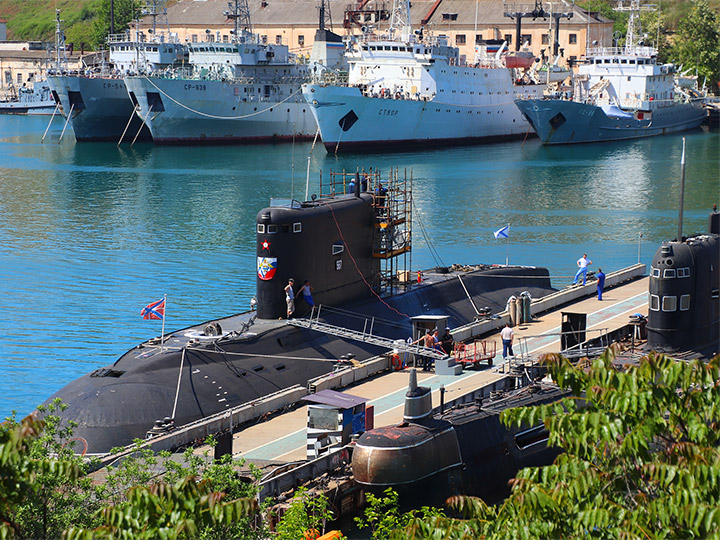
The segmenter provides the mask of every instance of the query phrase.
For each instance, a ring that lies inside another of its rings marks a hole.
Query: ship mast
[[[396,32],[399,32],[401,41],[408,42],[412,33],[410,18],[410,0],[393,0],[393,8],[390,19],[390,25],[389,32],[391,40],[395,39]]]
[[[167,10],[164,6],[166,0],[145,0],[145,6],[142,10],[142,16],[148,16],[152,19],[151,28],[147,31],[155,36],[158,24],[158,18],[160,18],[160,24],[169,30],[169,24],[167,18]]]
[[[625,53],[633,53],[636,46],[636,40],[637,36],[642,37],[641,21],[639,15],[640,11],[655,11],[658,5],[652,4],[640,5],[640,0],[631,0],[627,6],[623,0],[620,0],[614,11],[626,11],[630,12],[625,43]]]
[[[252,34],[252,28],[249,4],[248,5],[248,0],[236,0],[233,2],[228,2],[228,9],[222,13],[229,19],[233,19],[235,28],[234,31],[236,38],[239,42],[241,33],[244,31]]]
[[[333,31],[332,24],[332,20],[330,10],[330,4],[329,0],[322,0],[319,8],[319,24],[318,29],[322,31],[328,29],[332,32]]]
[[[67,60],[65,40],[65,35],[61,27],[61,23],[65,21],[60,19],[60,10],[56,8],[56,17],[55,42],[56,56],[55,61],[56,63],[55,68],[60,74],[67,65]]]

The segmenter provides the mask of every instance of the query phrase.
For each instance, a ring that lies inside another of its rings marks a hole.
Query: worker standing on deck
[[[579,268],[576,274],[572,283],[574,286],[578,281],[581,274],[583,278],[583,285],[585,285],[587,277],[588,266],[592,264],[592,261],[587,258],[587,254],[585,254],[577,261],[577,265]]]
[[[505,326],[501,332],[501,337],[503,345],[503,356],[504,362],[507,358],[508,354],[512,357],[514,357],[514,353],[512,347],[514,336],[514,332],[510,325],[509,321]]]
[[[602,270],[603,269],[599,268],[597,276],[597,286],[598,300],[601,301],[605,283],[605,275]]]
[[[294,279],[290,278],[284,290],[286,294],[287,314],[287,318],[289,319],[295,310],[295,306],[294,301],[295,296],[293,288],[294,286]]]
[[[445,331],[440,341],[443,350],[447,355],[451,355],[453,350],[454,341],[452,336],[450,333],[450,329],[446,326]]]

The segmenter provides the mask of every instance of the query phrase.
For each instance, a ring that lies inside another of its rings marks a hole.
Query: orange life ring
[[[402,368],[402,364],[400,360],[400,358],[398,354],[393,354],[391,357],[391,365],[394,367],[395,371],[400,371]]]

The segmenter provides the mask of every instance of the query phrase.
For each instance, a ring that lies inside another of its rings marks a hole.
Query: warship
[[[677,69],[674,64],[658,64],[658,50],[637,42],[639,26],[639,0],[633,0],[625,45],[621,47],[608,47],[590,48],[578,67],[578,73],[573,79],[573,90],[568,93],[559,92],[546,97],[518,98],[515,103],[544,144],[586,143],[639,138],[683,131],[695,128],[702,124],[708,114],[704,109],[705,98],[697,88],[688,87],[684,82],[679,84]]]
[[[66,67],[57,67],[49,73],[47,79],[56,102],[61,105],[63,114],[71,126],[77,141],[120,141],[125,133],[136,139],[150,139],[150,133],[144,126],[142,118],[136,114],[135,107],[128,94],[122,77],[130,73],[144,73],[183,65],[186,61],[185,45],[180,43],[176,34],[161,31],[156,18],[161,15],[162,0],[153,0],[153,6],[148,15],[152,17],[152,24],[144,33],[137,22],[133,38],[128,33],[108,35],[108,60],[80,71],[70,71]],[[60,36],[58,50],[62,50],[64,46],[58,10],[56,35]]]
[[[507,428],[500,421],[500,414],[504,409],[554,402],[570,394],[553,383],[541,382],[542,374],[536,369],[534,375],[538,380],[525,380],[526,386],[493,392],[492,396],[445,410],[432,410],[431,388],[417,385],[415,370],[411,370],[402,423],[369,430],[360,436],[353,446],[352,459],[352,473],[358,484],[371,491],[381,491],[390,487],[399,492],[405,504],[419,497],[423,504],[442,505],[448,497],[455,495],[471,495],[480,497],[490,503],[500,500],[509,494],[508,482],[522,467],[549,465],[559,453],[558,449],[547,446],[548,431],[542,425]]]
[[[413,316],[444,316],[453,328],[474,321],[478,306],[486,306],[491,314],[504,311],[508,297],[526,291],[538,298],[553,291],[547,269],[538,267],[483,265],[439,267],[422,271],[420,280],[410,279],[412,238],[412,179],[391,172],[384,182],[376,170],[369,174],[332,173],[321,187],[319,196],[306,201],[272,200],[270,206],[259,211],[255,224],[257,265],[255,309],[169,332],[134,346],[113,363],[97,369],[66,385],[45,402],[59,398],[67,407],[60,415],[77,423],[74,432],[90,453],[102,453],[144,437],[159,419],[179,426],[247,403],[298,384],[306,386],[313,378],[331,373],[340,358],[351,355],[359,362],[389,351],[397,340],[404,341],[415,332]],[[292,318],[288,318],[286,287],[292,277],[296,282],[290,286],[295,293],[306,279],[312,284],[315,310],[299,295]],[[340,332],[323,333],[298,323],[309,315]],[[373,339],[354,339],[347,337],[352,331],[368,336],[367,327]]]
[[[504,46],[493,55],[488,44],[478,47],[473,64],[467,65],[461,59],[458,48],[450,45],[446,36],[428,36],[423,28],[413,32],[410,22],[410,1],[395,0],[391,19],[392,23],[387,35],[376,35],[368,31],[351,45],[346,55],[349,66],[347,83],[329,80],[321,73],[313,83],[303,84],[303,93],[316,119],[325,148],[330,153],[372,149],[386,151],[395,148],[434,145],[455,145],[526,137],[531,128],[525,118],[513,105],[514,99],[540,97],[547,86],[534,81],[526,68],[508,68],[503,61]]]
[[[309,79],[311,73],[342,70],[344,49],[341,37],[325,27],[327,0],[322,1],[312,54],[307,58],[291,54],[287,45],[263,43],[259,35],[253,33],[248,0],[236,0],[232,10],[225,13],[235,21],[232,43],[222,43],[218,38],[188,45],[188,68],[125,77],[124,82],[156,144],[221,144],[309,139],[316,134],[317,125],[301,93],[301,84]]]

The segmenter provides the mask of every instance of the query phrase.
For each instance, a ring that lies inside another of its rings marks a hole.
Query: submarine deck
[[[565,304],[534,317],[532,321],[515,327],[515,351],[535,356],[540,354],[560,351],[560,335],[563,312],[587,314],[588,339],[597,336],[600,330],[613,331],[626,325],[631,315],[638,313],[647,316],[647,296],[649,277],[645,276],[604,290],[602,302],[593,294]],[[232,451],[235,458],[243,458],[260,466],[300,461],[306,459],[306,438],[307,406],[304,405],[234,433]],[[342,389],[346,393],[366,398],[374,408],[374,423],[376,427],[401,422],[403,414],[405,394],[408,382],[408,369],[387,373]],[[434,407],[439,404],[440,385],[445,386],[445,402],[501,379],[507,364],[503,364],[499,330],[486,335],[481,339],[498,342],[497,353],[492,367],[484,365],[477,369],[465,370],[458,376],[437,375],[433,372],[418,371],[418,384],[431,387]],[[195,452],[199,454],[212,450],[202,445]],[[585,286],[588,291],[594,290],[594,281]]]

